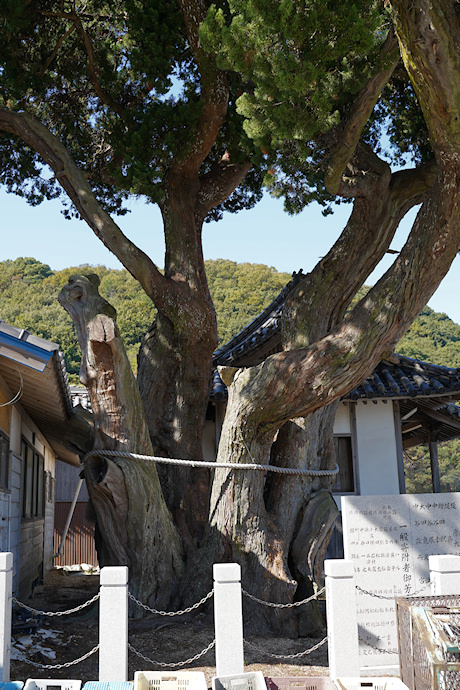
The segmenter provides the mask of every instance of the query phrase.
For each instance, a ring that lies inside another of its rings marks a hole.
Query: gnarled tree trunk
[[[158,608],[168,608],[183,570],[183,558],[181,542],[164,501],[154,462],[136,459],[108,458],[93,452],[84,462],[84,474],[96,522],[96,543],[100,565],[127,565],[130,573],[130,591],[143,602]],[[71,276],[68,283],[60,292],[59,301],[72,317],[76,328],[82,353],[80,380],[87,388],[93,409],[95,433],[94,450],[109,450],[151,455],[152,449],[136,381],[132,373],[115,320],[115,311],[98,293],[99,277],[93,276]],[[134,613],[140,615],[138,608]]]
[[[443,9],[440,2],[395,0],[393,4],[398,41],[425,115],[436,157],[434,165],[395,174],[361,143],[353,154],[347,177],[341,176],[347,161],[338,156],[340,172],[329,176],[338,183],[338,193],[355,199],[353,212],[341,238],[316,268],[298,285],[284,311],[284,352],[271,356],[259,366],[237,371],[229,390],[229,399],[217,459],[242,464],[256,461],[268,465],[277,435],[286,433],[285,446],[295,450],[299,433],[289,421],[305,416],[314,427],[314,415],[327,415],[326,406],[342,397],[369,375],[384,353],[391,350],[434,292],[457,253],[460,242],[460,112],[460,57],[449,47],[460,42],[459,24],[452,6]],[[262,474],[216,469],[212,491],[208,533],[201,562],[204,569],[214,560],[236,560],[243,565],[243,581],[262,599],[285,601],[295,597],[302,558],[301,537],[287,546],[280,531],[282,522],[274,506],[263,502],[267,487]],[[423,202],[405,246],[391,268],[347,316],[343,315],[353,296],[385,252],[402,217],[413,204]],[[282,489],[276,500],[297,526],[302,522],[303,496],[293,508]],[[268,613],[258,614],[274,631],[290,631],[284,616]],[[349,124],[356,135],[356,118],[353,112]],[[308,464],[314,460],[305,452],[303,463]]]
[[[209,209],[210,196],[204,194],[203,185],[189,160],[172,170],[167,182],[168,191],[161,203],[167,249],[165,259],[164,279],[171,287],[170,294],[164,303],[157,303],[158,312],[154,323],[142,341],[138,359],[138,382],[155,455],[190,460],[202,460],[202,438],[210,392],[212,367],[212,355],[217,345],[217,321],[207,282],[202,249],[202,229],[204,218]],[[166,502],[174,517],[187,553],[193,551],[203,536],[209,500],[209,470],[165,465],[158,470]],[[225,184],[224,196],[242,179],[248,168],[229,166]]]

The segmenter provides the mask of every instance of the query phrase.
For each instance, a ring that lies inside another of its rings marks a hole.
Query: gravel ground
[[[12,649],[11,680],[24,680],[28,678],[77,679],[85,681],[98,679],[98,652],[92,654],[89,658],[67,668],[57,669],[45,669],[32,666],[29,661],[48,665],[63,664],[80,658],[98,644],[98,613],[96,604],[79,613],[63,617],[43,618],[35,632],[29,634],[23,630],[14,631]],[[173,663],[191,658],[206,648],[214,640],[214,629],[201,613],[178,624],[162,617],[151,616],[138,620],[131,620],[129,626],[129,642],[135,650],[156,663],[149,663],[130,651],[129,656],[129,679],[132,680],[136,670],[164,670],[160,663]],[[288,656],[302,652],[320,643],[322,638],[300,638],[295,640],[284,638],[251,636],[246,639],[248,643],[245,647],[245,671],[262,671],[265,677],[294,676],[316,677],[329,675],[326,643],[310,654],[295,659],[283,660],[275,659],[268,654]],[[99,576],[79,573],[68,573],[62,570],[53,570],[48,574],[44,586],[29,599],[27,604],[35,608],[46,611],[59,611],[75,607],[91,598],[99,590]],[[215,655],[213,648],[199,659],[181,669],[204,671],[209,688],[215,672]]]

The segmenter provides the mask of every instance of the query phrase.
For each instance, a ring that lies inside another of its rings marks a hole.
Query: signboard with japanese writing
[[[361,666],[392,666],[398,664],[398,643],[394,596],[430,595],[428,556],[441,554],[460,555],[460,493],[443,494],[421,494],[386,496],[358,496],[342,497],[342,509],[345,559],[354,560],[357,591],[357,605]]]

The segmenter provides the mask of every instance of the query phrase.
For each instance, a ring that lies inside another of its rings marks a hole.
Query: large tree
[[[301,3],[246,3],[236,0],[232,5],[235,15],[229,28],[218,11],[209,21],[215,32],[220,26],[226,48],[221,64],[234,64],[257,87],[240,100],[240,110],[248,119],[247,131],[267,147],[276,147],[279,153],[274,169],[275,187],[286,193],[289,204],[299,203],[294,195],[304,190],[309,194],[327,193],[353,200],[353,211],[340,239],[289,296],[283,312],[282,335],[283,351],[268,358],[263,364],[234,372],[217,460],[231,457],[234,462],[268,462],[274,450],[286,465],[331,467],[334,459],[326,440],[331,438],[334,402],[370,373],[384,353],[390,351],[432,294],[459,249],[458,133],[460,63],[457,51],[460,29],[453,2],[393,2],[389,16],[393,24],[381,49],[381,70],[350,98],[341,99],[339,86],[329,72],[302,82],[317,24],[309,22],[312,6]],[[205,546],[213,558],[234,558],[243,563],[255,589],[270,598],[293,597],[306,568],[304,563],[296,561],[296,529],[310,517],[309,495],[323,482],[276,480],[268,493],[262,477],[216,469],[211,499],[211,516]],[[347,315],[351,298],[388,249],[400,221],[412,206],[422,203],[408,240],[391,268]],[[405,121],[405,150],[416,149],[416,168],[392,172],[389,164],[376,154],[376,128],[390,115],[393,141],[400,144]],[[312,142],[304,136],[311,119],[322,116],[314,96],[320,86],[338,103],[334,113],[339,123]],[[295,138],[285,141],[283,130],[290,118],[298,127]],[[419,115],[419,106],[425,120],[408,124],[408,103]],[[342,37],[333,12],[323,7],[340,42]],[[378,100],[380,106],[372,128],[367,123]],[[280,66],[289,71],[290,80]]]
[[[257,174],[252,173],[244,184],[254,152],[232,104],[234,85],[200,46],[197,29],[207,10],[204,0],[184,1],[113,0],[79,3],[48,0],[28,2],[12,0],[0,8],[2,43],[0,54],[2,157],[1,177],[8,189],[24,196],[32,203],[61,194],[67,203],[67,214],[78,214],[133,275],[156,306],[157,318],[144,339],[139,356],[139,382],[155,454],[181,458],[199,457],[211,376],[211,355],[217,344],[216,320],[204,269],[201,237],[204,219],[219,216],[225,206],[234,211],[252,204],[259,196]],[[163,218],[166,249],[163,272],[159,270],[164,257],[153,260],[124,235],[112,216],[123,211],[123,201],[132,194],[159,205]],[[171,509],[183,523],[184,535],[192,544],[200,535],[199,505],[206,500],[206,477],[184,471],[177,485],[164,477]],[[51,175],[43,172],[43,162],[51,169]]]
[[[327,205],[334,197],[353,202],[351,217],[335,246],[288,296],[283,313],[283,350],[256,367],[223,374],[229,386],[229,401],[217,459],[329,468],[335,463],[330,445],[335,402],[364,378],[407,328],[435,290],[458,250],[460,235],[457,175],[458,146],[459,26],[453,1],[395,0],[388,9],[368,0],[353,4],[267,0],[218,3],[203,34],[198,33],[209,4],[200,0],[118,0],[84,3],[10,0],[1,12],[0,121],[3,183],[35,203],[62,190],[78,213],[139,282],[159,312],[140,349],[138,383],[155,454],[199,459],[216,334],[215,315],[207,285],[200,240],[204,218],[251,204],[257,198],[259,177],[265,166],[275,193],[285,194],[289,209],[296,210],[315,197]],[[215,470],[208,514],[206,473],[171,470],[162,473],[162,489],[186,550],[185,578],[191,596],[208,585],[212,560],[231,559],[241,561],[245,580],[266,598],[292,600],[312,575],[302,556],[315,542],[314,525],[327,523],[320,491],[328,481],[285,478],[266,483],[262,475]],[[123,234],[113,217],[128,194],[142,195],[161,207],[166,244],[165,273]],[[401,218],[416,204],[423,204],[405,246],[389,271],[346,316],[352,297],[387,251]],[[379,136],[386,125],[397,150],[412,153],[416,167],[395,172],[379,154]],[[126,536],[124,563],[146,558],[150,547]],[[110,387],[96,385],[91,394],[101,415],[111,403]],[[295,622],[273,615],[268,624],[294,633]],[[152,595],[168,590],[167,572],[150,583]],[[117,449],[137,446],[127,438],[113,442]],[[103,478],[113,462],[105,460],[97,476]],[[52,169],[52,177],[41,174],[43,161]],[[125,482],[128,504],[136,492]],[[95,368],[108,365],[103,356]],[[110,542],[110,529],[101,536]]]

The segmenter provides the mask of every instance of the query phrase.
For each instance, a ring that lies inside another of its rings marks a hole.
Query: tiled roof
[[[444,367],[402,356],[395,355],[394,361],[390,362],[385,360],[381,361],[374,370],[372,374],[357,387],[342,399],[351,400],[385,398],[408,398],[451,395],[455,397],[460,397],[460,369]]]
[[[230,340],[215,351],[213,358],[214,366],[220,365],[233,366],[246,366],[258,363],[267,356],[267,347],[280,348],[280,318],[286,297],[300,281],[304,276],[301,269],[298,273],[293,273],[291,280],[271,303],[243,329]],[[257,361],[252,361],[254,355]]]
[[[436,396],[448,396],[454,398],[460,398],[460,369],[450,368],[395,355],[394,362],[384,360],[379,363],[371,375],[353,390],[341,399],[347,401],[387,399],[414,398]],[[211,397],[216,400],[223,400],[227,394],[225,385],[222,381],[216,369],[213,376]],[[450,406],[456,413],[456,406]]]
[[[449,396],[460,399],[460,369],[444,367],[416,360],[403,356],[394,355],[391,361],[383,360],[378,364],[373,373],[343,399],[348,401],[387,398],[395,399],[436,396]],[[214,353],[213,362],[215,368],[219,365],[241,367],[258,364],[273,352],[281,351],[280,318],[286,296],[304,276],[300,270],[272,302],[252,322]],[[216,370],[213,377],[211,397],[216,400],[226,398],[226,389]]]

